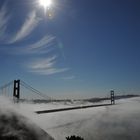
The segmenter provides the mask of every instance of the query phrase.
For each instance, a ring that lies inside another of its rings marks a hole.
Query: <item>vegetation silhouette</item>
[[[73,135],[74,136],[68,137],[70,136],[66,137],[66,140],[84,140],[82,137]]]

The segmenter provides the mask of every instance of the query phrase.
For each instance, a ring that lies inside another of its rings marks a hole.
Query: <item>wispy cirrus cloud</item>
[[[35,28],[38,24],[39,20],[36,16],[36,12],[35,11],[31,11],[25,20],[25,21],[21,27],[17,32],[8,42],[9,43],[14,43],[22,40],[26,37],[31,34],[31,33]]]
[[[44,45],[48,44],[48,45],[52,43],[52,42],[55,38],[55,37],[51,35],[47,35],[45,36],[40,40],[37,42],[36,42],[28,47],[31,49],[38,49],[43,47]]]
[[[41,75],[52,75],[53,74],[60,73],[64,72],[68,70],[68,68],[58,68],[60,69],[56,68],[52,68],[50,69],[46,69],[45,71],[45,69],[33,71],[35,73],[37,73]]]
[[[0,36],[3,37],[5,36],[5,31],[7,27],[8,23],[9,19],[10,21],[11,16],[12,15],[8,14],[8,12],[6,4],[4,4],[0,10]]]
[[[66,68],[58,68],[55,66],[56,62],[57,56],[53,56],[48,58],[39,59],[35,61],[30,62],[27,66],[29,71],[30,72],[42,75],[50,75],[58,73],[64,72],[70,69]]]
[[[75,79],[75,76],[73,75],[71,76],[69,76],[61,78],[61,79],[66,80],[71,80]]]
[[[44,57],[48,52],[52,51],[51,54],[54,53],[56,54],[56,50],[57,41],[55,36],[46,33],[42,34],[33,34],[34,32],[32,31],[36,31],[36,27],[42,29],[39,23],[42,18],[38,16],[37,10],[33,9],[26,12],[25,13],[25,14],[21,12],[21,16],[19,12],[18,17],[21,22],[18,22],[18,25],[15,18],[17,16],[9,7],[9,2],[6,2],[0,9],[0,37],[1,43],[5,44],[0,48],[6,55],[8,53],[14,55],[12,56],[19,55],[27,60],[21,62],[21,66],[26,66],[26,71],[34,73],[39,75],[50,75],[58,73],[61,73],[69,70],[68,68],[62,67],[58,67],[59,63],[56,55],[55,55],[51,57],[44,58]],[[34,60],[30,61],[31,58],[34,58]],[[27,57],[27,58],[24,57],[28,56]]]
[[[56,37],[51,35],[47,35],[45,36],[39,40],[35,42],[32,44],[28,45],[26,50],[24,51],[27,53],[46,53],[48,51],[48,47],[52,45],[53,45],[55,38]]]
[[[32,69],[47,69],[52,67],[56,62],[57,55],[56,57],[55,55],[51,57],[46,59],[40,59],[31,63],[30,65]]]
[[[22,46],[22,44],[19,48],[19,46],[14,48],[12,52],[10,53],[19,54],[30,54],[28,55],[32,54],[36,55],[37,54],[45,54],[49,52],[49,51],[53,49],[53,47],[52,47],[55,43],[55,36],[51,35],[45,35],[45,36],[38,40],[33,42],[33,43],[30,44],[30,43],[26,45]]]

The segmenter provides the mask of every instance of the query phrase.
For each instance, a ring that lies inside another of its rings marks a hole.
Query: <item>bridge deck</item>
[[[98,104],[100,105],[95,105],[81,106],[74,107],[66,108],[55,109],[45,110],[39,111],[35,111],[35,113],[39,114],[50,113],[57,112],[66,111],[73,110],[82,109],[95,107],[108,106],[113,105],[111,104]]]

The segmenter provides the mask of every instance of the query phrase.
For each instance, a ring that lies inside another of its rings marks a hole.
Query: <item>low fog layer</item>
[[[26,113],[26,116],[30,115],[24,110],[20,110],[17,105],[12,104],[12,102],[8,101],[6,98],[2,97],[0,97],[0,140],[53,140],[49,134],[44,131],[36,125],[32,123],[32,121],[22,115],[25,113]],[[32,115],[31,115],[32,117],[34,116]]]
[[[81,136],[86,140],[139,140],[140,138],[140,98],[133,98],[129,99],[121,100],[116,101],[117,104],[113,106],[105,107],[94,108],[78,110],[62,112],[50,114],[43,114],[38,116],[38,123],[57,140],[65,140],[65,137],[68,136],[73,135],[77,135]]]
[[[49,136],[51,135],[57,140],[66,140],[65,137],[73,135],[77,135],[82,137],[86,140],[139,140],[140,136],[140,97],[116,101],[116,105],[105,107],[101,107],[69,111],[52,113],[48,114],[40,114],[40,115],[33,113],[36,106],[40,107],[41,109],[48,105],[46,104],[36,104],[38,105],[26,103],[17,104],[13,104],[5,98],[0,98],[0,140],[7,140],[2,138],[6,137],[8,140],[9,136],[15,140],[50,140],[54,139]],[[49,103],[49,107],[53,109],[55,105],[54,103]],[[61,106],[65,106],[60,103],[56,103],[56,107]],[[30,122],[36,123],[36,125]],[[46,132],[42,131],[45,130]],[[51,105],[52,104],[52,108]]]

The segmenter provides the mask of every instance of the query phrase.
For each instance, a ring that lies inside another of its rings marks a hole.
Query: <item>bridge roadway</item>
[[[35,113],[39,114],[50,113],[59,112],[73,110],[82,109],[96,107],[106,106],[110,106],[113,104],[97,104],[99,105],[95,105],[81,106],[74,107],[66,108],[55,109],[45,110],[39,111],[35,111]]]

